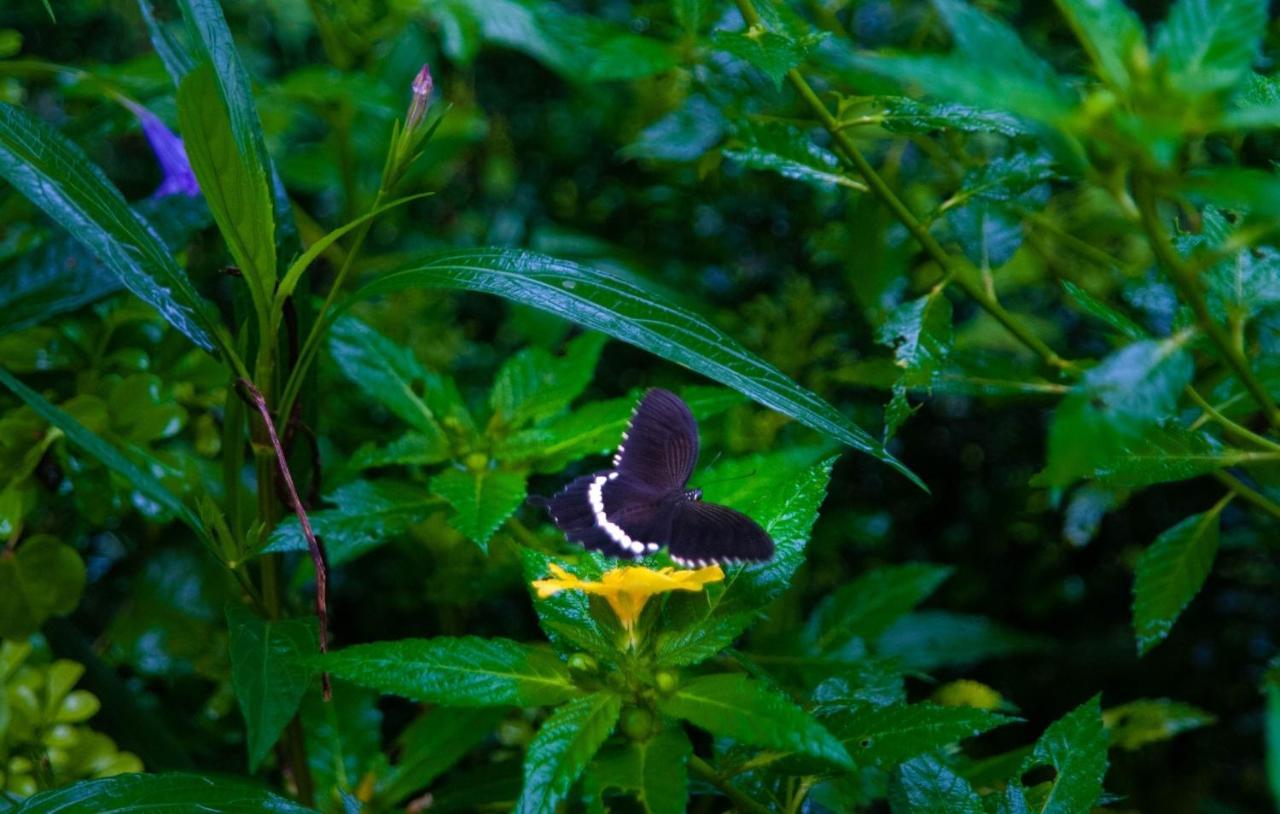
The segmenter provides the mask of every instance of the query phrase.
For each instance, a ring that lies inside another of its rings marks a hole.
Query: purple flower
[[[156,198],[177,194],[195,197],[202,193],[190,164],[181,138],[174,133],[156,116],[140,105],[130,104],[130,108],[139,119],[143,132],[153,151],[163,174],[163,180],[150,197]]]

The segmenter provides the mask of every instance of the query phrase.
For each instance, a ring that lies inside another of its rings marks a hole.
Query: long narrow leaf
[[[348,304],[386,293],[419,288],[459,289],[493,294],[561,316],[689,368],[892,466],[924,489],[923,482],[870,435],[829,404],[747,350],[696,314],[660,300],[632,283],[587,267],[527,251],[496,248],[458,251],[427,257],[397,272],[383,275],[355,293]]]
[[[157,309],[163,317],[200,347],[213,351],[218,332],[211,311],[149,224],[129,206],[119,191],[76,145],[17,107],[0,102],[0,175],[96,255],[131,291]]]

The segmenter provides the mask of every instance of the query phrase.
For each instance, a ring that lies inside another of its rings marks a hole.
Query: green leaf
[[[454,765],[471,749],[490,735],[507,712],[501,709],[436,707],[419,716],[397,739],[399,760],[391,770],[380,778],[376,798],[390,807],[396,806],[410,796],[431,785],[434,780]]]
[[[166,320],[200,347],[212,351],[220,331],[215,317],[147,221],[128,206],[122,195],[77,146],[17,107],[0,102],[0,175],[93,253],[108,268],[138,297],[154,307]]]
[[[507,463],[530,461],[535,473],[559,473],[570,463],[588,455],[609,453],[615,449],[643,392],[637,390],[624,398],[585,404],[567,415],[555,417],[509,436],[501,441],[494,453],[496,458]],[[706,420],[744,402],[741,394],[723,388],[692,386],[679,389],[679,394],[698,420]]]
[[[619,34],[599,42],[595,47],[595,57],[586,73],[586,79],[593,81],[634,80],[665,73],[679,64],[677,56],[671,47],[659,40],[628,34]]]
[[[593,767],[597,780],[602,788],[613,788],[635,793],[638,802],[648,814],[683,814],[686,810],[688,794],[687,762],[692,752],[692,747],[682,728],[672,727],[644,741],[631,741],[624,746],[601,752]]]
[[[136,464],[104,439],[26,386],[7,371],[0,367],[0,384],[6,387],[21,399],[45,420],[63,432],[68,440],[120,476],[134,489],[185,523],[205,544],[210,544],[208,531],[192,511],[151,473]]]
[[[890,779],[888,794],[891,811],[895,814],[986,814],[981,799],[968,782],[954,773],[937,757],[926,755],[904,762],[895,769]]]
[[[226,610],[229,632],[228,652],[230,657],[232,685],[246,722],[250,773],[256,771],[300,706],[312,676],[312,669],[306,658],[317,650],[314,621],[308,618],[265,621],[240,605],[229,605]]]
[[[696,34],[699,30],[708,10],[708,0],[672,0],[674,17],[676,21],[686,34]]]
[[[356,318],[346,315],[334,323],[329,333],[329,352],[346,377],[425,437],[427,445],[448,447],[445,424],[462,430],[471,428],[471,419],[451,378],[428,370],[408,348],[401,347]]]
[[[874,650],[877,654],[895,659],[906,668],[928,672],[943,667],[964,667],[991,659],[1043,649],[1048,645],[1045,640],[1004,627],[985,617],[941,611],[919,611],[902,616],[875,640]]]
[[[1214,724],[1218,721],[1214,715],[1191,705],[1164,699],[1140,699],[1102,711],[1102,717],[1109,734],[1109,742],[1112,747],[1133,751],[1152,743],[1168,740],[1182,733]]]
[[[841,586],[816,607],[805,628],[804,638],[818,653],[829,653],[841,648],[854,638],[869,640],[881,634],[895,622],[931,595],[952,572],[952,568],[922,563],[912,563],[877,569]]]
[[[346,463],[346,467],[357,472],[362,470],[392,466],[423,465],[435,464],[450,459],[452,451],[448,439],[442,435],[432,436],[416,432],[410,432],[384,445],[367,443],[358,448]]]
[[[865,191],[865,185],[848,177],[840,168],[839,160],[834,154],[816,144],[802,131],[794,127],[775,124],[755,124],[748,122],[739,125],[735,133],[734,145],[723,150],[724,156],[751,169],[775,172],[784,177],[808,183],[820,189],[829,189],[838,186]]]
[[[1176,423],[1150,429],[1115,452],[1112,458],[1097,460],[1091,477],[1106,485],[1133,488],[1193,478],[1230,467],[1277,460],[1277,453],[1248,451],[1222,447],[1204,433],[1186,429]]]
[[[416,486],[393,480],[357,481],[343,485],[327,496],[326,501],[335,504],[335,508],[311,512],[309,518],[315,535],[324,542],[327,563],[333,568],[355,558],[408,529],[412,525],[426,519],[432,510],[440,507],[440,501]],[[265,552],[294,551],[308,551],[308,544],[295,517],[276,526],[269,539]]]
[[[1113,87],[1123,90],[1130,86],[1130,66],[1147,64],[1146,39],[1142,21],[1122,0],[1057,0],[1057,5],[1090,57],[1100,77]]]
[[[1266,0],[1177,0],[1165,21],[1156,31],[1154,49],[1156,61],[1163,61],[1172,85],[1190,95],[1229,89],[1238,84],[1257,57],[1268,19]]]
[[[589,385],[594,375],[598,359],[606,340],[603,335],[591,331],[570,342],[563,356],[555,357],[542,348],[533,347],[520,351],[509,359],[497,373],[490,396],[490,405],[497,419],[510,428],[550,417],[565,410]]]
[[[781,594],[804,559],[804,550],[826,492],[836,458],[831,458],[816,465],[797,470],[774,461],[761,467],[762,459],[752,459],[746,464],[759,472],[753,485],[761,489],[760,497],[738,503],[739,508],[748,509],[776,543],[775,555],[770,561],[730,569],[723,584],[709,586],[704,596],[670,596],[666,608],[666,621],[657,637],[655,652],[659,663],[672,666],[698,663],[727,647],[757,618],[767,604]],[[706,490],[707,500],[735,504],[713,487]],[[734,481],[723,481],[724,486],[731,486]]]
[[[940,287],[920,298],[906,302],[890,311],[878,331],[877,340],[894,350],[895,364],[903,372],[893,386],[893,399],[886,413],[885,438],[891,437],[910,414],[905,393],[912,388],[923,388],[928,391],[936,375],[944,365],[953,345],[951,305]]]
[[[1272,799],[1280,802],[1280,690],[1274,665],[1264,681],[1264,693],[1266,702],[1265,715],[1266,772]]]
[[[1046,800],[1036,807],[1037,814],[1079,814],[1090,811],[1101,795],[1103,780],[1108,766],[1107,753],[1107,736],[1103,725],[1099,696],[1095,696],[1050,726],[1037,741],[1032,752],[1021,766],[1021,775],[1041,765],[1051,766],[1057,772]]]
[[[179,126],[191,165],[216,223],[246,281],[256,308],[263,314],[274,298],[276,279],[276,256],[274,240],[274,215],[266,175],[253,139],[241,142],[234,131],[230,113],[219,93],[220,87],[212,64],[203,62],[185,76],[178,88],[177,99]]]
[[[1240,167],[1217,167],[1188,173],[1183,179],[1183,186],[1193,198],[1230,210],[1268,219],[1280,218],[1280,173]]]
[[[1078,478],[1091,475],[1097,466],[1120,458],[1125,449],[1142,438],[1144,434],[1173,416],[1180,393],[1191,381],[1194,371],[1193,359],[1183,346],[1189,337],[1184,334],[1167,339],[1134,342],[1107,357],[1096,367],[1088,371],[1055,411],[1049,431],[1047,466],[1032,482],[1050,486],[1067,486]]]
[[[1062,285],[1071,299],[1082,311],[1109,326],[1122,336],[1135,340],[1148,339],[1147,331],[1124,314],[1098,298],[1070,280],[1063,280]]]
[[[715,31],[712,35],[712,42],[715,47],[749,63],[767,75],[776,87],[780,87],[782,79],[789,70],[798,66],[812,49],[828,36],[825,32],[820,34],[816,32],[795,37],[756,28],[743,32]]]
[[[41,534],[33,536],[21,543],[15,551],[0,553],[0,637],[7,639],[24,639],[37,631],[51,617],[68,615],[78,606],[86,581],[85,564],[75,549],[53,536]]]
[[[858,704],[822,715],[821,720],[846,747],[856,764],[886,767],[916,756],[929,753],[1016,720],[984,709],[960,706],[942,706],[929,702],[874,707],[868,704]]]
[[[792,701],[760,683],[739,674],[717,674],[691,679],[670,696],[659,701],[659,709],[665,714],[684,719],[716,735],[727,736],[743,744],[790,751],[818,758],[845,768],[852,768],[853,764],[843,745],[826,729]]]
[[[699,372],[854,448],[885,462],[922,487],[922,482],[868,434],[819,397],[801,387],[771,365],[759,359],[703,319],[676,306],[657,301],[652,294],[628,282],[576,264],[518,250],[488,249],[460,251],[425,259],[404,270],[381,275],[354,295],[351,302],[415,287],[461,289],[494,294],[556,314]]]
[[[448,469],[430,479],[431,491],[444,498],[456,511],[450,521],[451,526],[487,552],[488,543],[494,533],[521,504],[526,497],[526,478],[520,473],[491,469],[480,471]]]
[[[1134,585],[1133,619],[1139,654],[1144,655],[1166,638],[1178,616],[1200,590],[1212,567],[1219,543],[1219,515],[1229,500],[1225,498],[1208,511],[1190,516],[1162,533],[1143,553],[1137,563]]]
[[[527,748],[524,763],[524,785],[514,812],[518,814],[555,814],[558,804],[566,798],[572,786],[615,727],[621,711],[621,697],[608,692],[598,692],[569,703],[559,709],[544,722]]]
[[[179,0],[187,34],[186,42],[190,50],[183,61],[192,69],[205,62],[211,65],[219,96],[228,115],[237,157],[251,177],[263,176],[271,184],[270,193],[275,231],[276,254],[280,257],[291,257],[300,253],[288,196],[266,150],[262,129],[252,94],[250,79],[235,48],[235,40],[224,17],[218,0]],[[175,84],[180,85],[185,75],[175,77]],[[278,264],[273,259],[272,270]]]
[[[953,130],[961,132],[978,133],[992,132],[1011,137],[1023,135],[1027,132],[1026,126],[1015,117],[1002,112],[953,103],[926,103],[906,97],[886,96],[876,100],[884,108],[872,118],[889,132],[926,134],[941,130]]]
[[[127,774],[101,779],[81,781],[62,788],[39,793],[22,802],[14,814],[178,814],[182,812],[199,811],[211,814],[315,814],[315,810],[300,805],[270,792],[258,785],[238,779],[181,773]]]
[[[389,694],[395,694],[415,701],[456,706],[533,706],[557,704],[580,695],[565,667],[551,651],[504,639],[458,638],[439,637],[431,640],[406,640],[358,645],[320,657],[317,665],[336,677]]]

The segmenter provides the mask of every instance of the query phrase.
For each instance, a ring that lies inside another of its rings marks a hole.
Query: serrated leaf
[[[896,366],[902,371],[894,387],[894,402],[898,404],[897,412],[886,418],[886,437],[891,436],[907,415],[902,412],[907,388],[923,388],[928,391],[936,375],[945,363],[953,345],[951,304],[941,289],[936,289],[925,296],[906,302],[890,311],[877,333],[877,340],[893,350]]]
[[[274,240],[274,216],[266,174],[254,142],[238,140],[212,64],[204,61],[185,76],[178,88],[177,101],[179,124],[187,154],[206,201],[233,258],[247,282],[255,306],[264,316],[274,294],[276,281],[276,256]]]
[[[905,667],[927,672],[942,667],[965,667],[985,660],[1044,649],[1047,644],[1046,640],[1007,628],[985,617],[942,611],[917,611],[899,618],[875,640],[874,651],[879,655],[895,659]]]
[[[496,376],[490,396],[490,405],[496,418],[509,428],[548,418],[566,409],[589,385],[594,375],[597,362],[606,340],[605,336],[592,332],[584,334],[569,343],[563,356],[555,357],[542,348],[533,347],[520,351],[503,364]]]
[[[1149,744],[1170,739],[1182,733],[1214,724],[1217,720],[1215,716],[1194,706],[1166,699],[1141,699],[1104,710],[1101,716],[1109,734],[1109,741],[1112,747],[1133,751]]]
[[[884,110],[874,115],[874,120],[887,130],[894,133],[917,133],[924,134],[942,130],[953,130],[972,133],[992,132],[1011,137],[1028,133],[1027,127],[1015,117],[999,111],[995,111],[954,103],[926,103],[906,97],[886,96],[877,100]]]
[[[390,806],[396,806],[408,797],[427,787],[481,741],[489,736],[507,712],[501,709],[436,707],[423,714],[407,727],[397,740],[399,759],[393,768],[379,778],[376,799]]]
[[[724,156],[742,164],[747,168],[775,172],[784,177],[808,183],[820,189],[828,189],[838,186],[865,191],[865,185],[846,176],[840,168],[839,160],[833,153],[818,146],[802,131],[796,128],[777,124],[754,124],[747,122],[738,127],[734,144],[723,151]]]
[[[990,711],[968,707],[942,706],[929,702],[913,704],[897,704],[879,707],[863,704],[825,714],[821,719],[833,734],[842,742],[858,765],[889,766],[912,757],[932,752],[949,745],[1009,723],[1014,719]]]
[[[1140,655],[1144,654],[1166,638],[1178,616],[1200,590],[1211,569],[1217,552],[1219,516],[1226,503],[1225,499],[1206,512],[1190,516],[1161,534],[1139,559],[1135,572],[1133,613],[1135,634]]]
[[[86,581],[85,564],[75,549],[52,535],[35,535],[24,541],[14,550],[0,554],[0,638],[21,640],[37,632],[50,617],[64,616],[72,612],[79,603]]]
[[[416,432],[410,432],[384,445],[364,444],[356,450],[345,464],[350,470],[355,471],[392,466],[428,465],[442,462],[450,457],[452,451],[447,439],[442,436],[431,436]]]
[[[954,773],[937,757],[926,755],[902,763],[894,771],[889,781],[888,797],[892,814],[986,814],[981,799],[968,782]]]
[[[556,704],[575,698],[580,694],[560,660],[548,649],[534,647],[503,639],[460,638],[441,637],[428,640],[417,639],[365,644],[330,653],[317,659],[318,666],[336,677],[389,694],[395,694],[415,701],[456,706],[534,706]]]
[[[343,316],[334,323],[329,334],[329,350],[335,362],[347,378],[420,433],[432,447],[448,447],[448,439],[443,426],[448,423],[460,429],[470,429],[472,422],[452,379],[429,370],[417,360],[412,351],[396,344],[366,324],[351,316]]]
[[[298,709],[312,677],[312,667],[306,658],[317,650],[314,622],[309,619],[264,620],[240,605],[229,605],[226,612],[229,634],[228,650],[231,663],[231,681],[248,730],[247,744],[250,773],[256,771]]]
[[[592,766],[595,776],[601,787],[634,792],[637,800],[647,814],[682,814],[686,811],[688,792],[687,761],[692,752],[692,746],[682,729],[674,726],[644,741],[632,741],[621,747],[603,751]]]
[[[1103,780],[1108,766],[1107,753],[1107,736],[1103,725],[1099,696],[1095,696],[1047,728],[1021,767],[1022,774],[1042,765],[1049,765],[1057,772],[1048,795],[1035,809],[1040,814],[1078,814],[1089,811],[1102,794]]]
[[[743,744],[791,751],[818,758],[844,768],[852,768],[852,763],[844,747],[831,733],[793,702],[762,684],[739,674],[717,674],[691,679],[670,696],[659,700],[659,709],[665,714],[684,719],[711,733],[729,737]]]
[[[1163,24],[1157,28],[1154,43],[1154,58],[1164,61],[1172,85],[1192,94],[1224,90],[1237,84],[1249,69],[1256,58],[1266,27],[1268,16],[1266,0],[1177,0]]]
[[[1177,424],[1151,428],[1135,439],[1126,443],[1110,457],[1098,460],[1091,476],[1104,485],[1137,488],[1155,484],[1189,479],[1230,467],[1277,460],[1277,453],[1248,451],[1224,447],[1202,432],[1189,430]]]
[[[1147,60],[1145,32],[1140,18],[1121,0],[1057,0],[1057,4],[1091,59],[1100,77],[1115,88],[1126,89],[1130,86],[1130,65],[1145,64]]]
[[[558,803],[565,799],[573,784],[614,729],[621,710],[621,697],[607,692],[599,692],[576,700],[560,708],[545,721],[527,748],[524,764],[524,785],[515,809],[518,814],[555,814]]]
[[[749,511],[775,541],[776,549],[773,559],[767,562],[730,569],[723,583],[709,587],[705,596],[673,596],[668,600],[664,625],[658,636],[654,651],[660,663],[671,665],[693,664],[708,658],[731,644],[750,624],[765,606],[784,591],[804,558],[804,549],[826,492],[835,458],[799,471],[776,465],[761,468],[754,484],[765,497],[752,503],[740,503],[737,508]],[[713,489],[708,489],[708,499],[734,504]]]
[[[829,653],[841,648],[854,638],[868,640],[880,635],[897,620],[931,595],[952,572],[952,568],[922,563],[911,563],[877,569],[843,585],[819,604],[811,616],[804,630],[804,639],[816,653]]]
[[[440,507],[440,501],[416,486],[394,480],[362,481],[345,484],[326,496],[326,501],[333,504],[335,508],[309,512],[309,519],[315,533],[324,543],[327,563],[332,567],[348,562],[426,518],[432,510]],[[296,518],[291,518],[275,527],[264,552],[308,551],[308,544]]]
[[[526,477],[521,473],[498,470],[466,471],[458,469],[448,469],[431,479],[430,487],[433,492],[446,500],[456,511],[450,520],[450,525],[485,551],[493,534],[522,503],[526,495]]]
[[[490,249],[453,252],[424,259],[401,271],[383,274],[355,294],[350,303],[381,294],[416,288],[446,288],[491,293],[556,314],[690,368],[705,375],[889,465],[922,486],[918,478],[892,456],[873,437],[847,419],[840,411],[800,386],[699,317],[676,306],[656,301],[651,293],[628,282],[576,264],[518,250]]]
[[[1187,337],[1183,335],[1163,340],[1145,340],[1132,343],[1107,357],[1096,367],[1088,371],[1055,411],[1049,431],[1047,466],[1033,482],[1053,486],[1066,486],[1080,477],[1089,476],[1099,464],[1117,459],[1129,445],[1140,440],[1142,435],[1173,416],[1181,392],[1190,382],[1194,372],[1194,362],[1183,346]]]
[[[131,292],[152,306],[171,324],[197,345],[212,352],[219,333],[217,319],[147,221],[128,206],[122,195],[77,146],[17,107],[0,102],[0,175],[95,255]]]
[[[154,814],[158,812],[207,811],[223,814],[316,814],[314,809],[302,806],[252,783],[233,778],[180,773],[125,774],[103,779],[84,780],[65,787],[39,793],[23,801],[15,810],[15,814],[69,814],[110,812],[114,814]]]
[[[712,37],[712,42],[715,47],[743,60],[765,73],[776,87],[780,87],[781,81],[788,71],[799,65],[813,48],[829,35],[824,32],[794,37],[772,31],[753,28],[744,32],[714,31]]]

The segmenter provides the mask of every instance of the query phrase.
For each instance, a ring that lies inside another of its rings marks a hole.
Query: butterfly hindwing
[[[687,405],[677,395],[662,389],[654,388],[647,391],[637,406],[614,459],[614,466],[620,473],[631,476],[661,492],[682,489],[689,478],[697,461],[699,445],[697,423]]]
[[[587,548],[613,557],[635,559],[656,551],[669,523],[669,517],[674,506],[671,496],[656,491],[642,481],[615,471],[598,472],[578,478],[549,500],[547,505],[553,520],[565,533],[567,538]]]
[[[665,541],[672,559],[684,566],[764,561],[770,559],[774,552],[774,543],[764,529],[746,515],[722,505],[684,499],[677,504],[671,519],[670,538]]]

